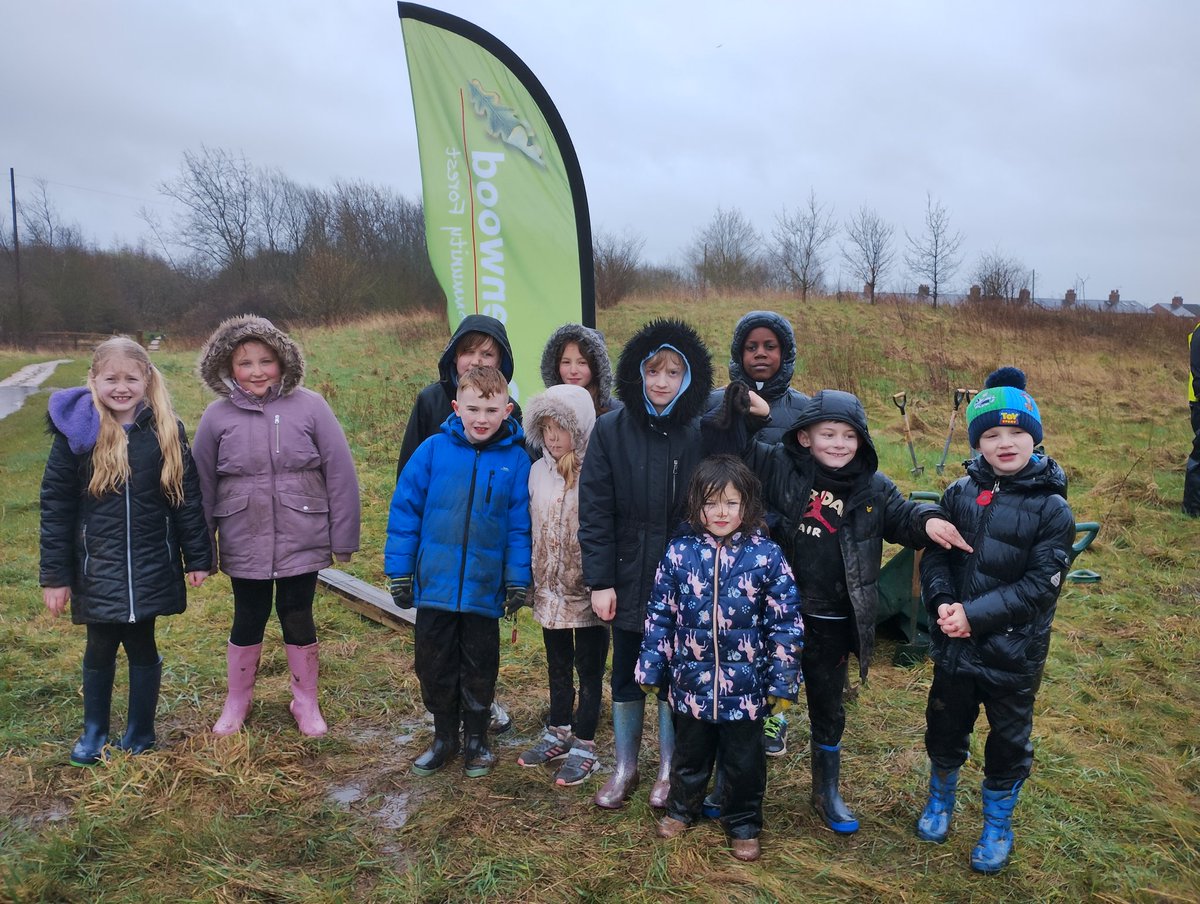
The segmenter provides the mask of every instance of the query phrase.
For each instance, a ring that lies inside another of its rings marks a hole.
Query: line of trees
[[[62,222],[43,181],[20,203],[22,292],[16,293],[14,249],[9,235],[1,235],[0,336],[59,330],[99,331],[168,328],[201,333],[220,317],[250,309],[281,319],[327,322],[366,312],[442,307],[445,299],[428,262],[421,202],[363,182],[337,182],[330,190],[302,186],[278,171],[255,167],[240,154],[204,146],[184,153],[178,174],[157,186],[161,195],[174,201],[178,213],[168,223],[142,208],[148,236],[138,245],[102,251],[84,241],[80,227]],[[802,300],[831,292],[830,267],[836,253],[839,273],[851,275],[874,303],[877,286],[892,278],[899,254],[911,275],[927,284],[935,307],[961,267],[963,238],[941,202],[927,193],[923,228],[898,247],[894,227],[865,204],[841,224],[812,189],[795,208],[783,207],[765,236],[735,207],[719,207],[684,250],[682,266],[652,265],[643,260],[645,238],[635,232],[595,230],[593,248],[598,307],[611,307],[635,291],[751,291],[772,289],[794,293]],[[998,249],[982,255],[968,277],[989,298],[1016,299],[1029,280],[1029,270]]]

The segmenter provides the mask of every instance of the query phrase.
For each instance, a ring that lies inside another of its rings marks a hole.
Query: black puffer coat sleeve
[[[178,428],[184,467],[183,480],[184,500],[182,505],[172,510],[172,520],[183,558],[185,572],[214,571],[213,551],[205,518],[199,477],[183,424],[179,423]]]
[[[70,451],[68,440],[63,434],[55,431],[41,486],[40,497],[41,522],[39,583],[43,587],[70,587],[73,582],[75,563],[75,532],[83,490],[80,458]]]
[[[597,421],[589,442],[580,477],[579,492],[580,501],[578,537],[582,555],[583,581],[590,590],[608,589],[616,586],[616,493],[613,473],[611,444],[615,438],[611,430],[618,415],[617,411],[603,416]]]

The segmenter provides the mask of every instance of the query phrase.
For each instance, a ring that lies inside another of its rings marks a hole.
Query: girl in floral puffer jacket
[[[720,821],[732,841],[732,855],[745,861],[758,859],[766,769],[762,724],[772,708],[785,709],[797,696],[800,681],[798,664],[803,635],[797,587],[780,547],[759,532],[764,515],[759,480],[736,457],[718,456],[701,461],[690,483],[686,500],[690,532],[673,539],[660,563],[647,610],[644,639],[636,671],[637,680],[649,694],[665,686],[673,712],[676,743],[665,817],[657,824],[659,837],[672,838],[696,820],[716,758],[724,790]]]

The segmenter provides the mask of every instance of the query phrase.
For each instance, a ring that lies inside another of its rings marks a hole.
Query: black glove
[[[515,616],[519,609],[523,607],[527,604],[527,600],[528,588],[523,586],[509,586],[506,591],[506,598],[504,606],[505,615],[509,617]]]
[[[389,588],[393,601],[399,609],[411,609],[414,604],[413,579],[412,574],[390,578]]]

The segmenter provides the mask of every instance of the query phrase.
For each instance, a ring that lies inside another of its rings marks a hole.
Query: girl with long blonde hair
[[[129,664],[129,704],[126,731],[115,746],[137,755],[155,746],[154,720],[163,666],[154,637],[156,618],[186,609],[186,583],[199,588],[212,566],[211,546],[204,520],[198,479],[182,425],[175,415],[164,380],[143,348],[128,337],[113,337],[96,347],[86,385],[53,393],[47,415],[53,440],[41,488],[40,579],[45,607],[57,617],[70,605],[73,623],[88,626],[83,663],[84,730],[71,751],[72,765],[94,765],[106,756],[117,648],[124,646]]]

